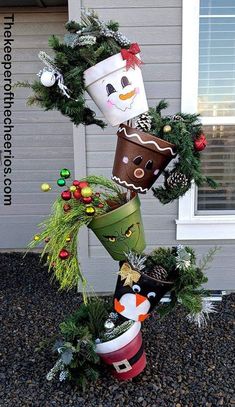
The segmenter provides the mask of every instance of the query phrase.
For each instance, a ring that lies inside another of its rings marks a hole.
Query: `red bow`
[[[140,66],[143,62],[136,56],[140,51],[139,45],[136,43],[132,43],[129,49],[121,49],[121,53],[123,60],[126,60],[126,66],[127,70],[131,67],[133,67],[135,70],[135,65]]]

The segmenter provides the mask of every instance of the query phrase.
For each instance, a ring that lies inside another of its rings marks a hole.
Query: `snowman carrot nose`
[[[136,308],[138,306],[146,300],[146,297],[143,296],[137,293],[136,296]]]
[[[129,99],[135,95],[135,88],[134,90],[128,93],[124,94],[120,94],[119,97],[121,100],[125,100]]]

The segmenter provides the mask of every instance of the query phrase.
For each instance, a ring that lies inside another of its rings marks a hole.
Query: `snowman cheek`
[[[113,108],[113,104],[110,99],[109,101],[108,99],[107,104],[108,108],[111,108],[109,109]]]

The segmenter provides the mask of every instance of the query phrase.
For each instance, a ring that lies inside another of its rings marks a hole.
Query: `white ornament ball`
[[[41,76],[40,79],[41,83],[46,87],[50,87],[54,85],[56,80],[55,76],[52,72],[48,71],[44,71]]]

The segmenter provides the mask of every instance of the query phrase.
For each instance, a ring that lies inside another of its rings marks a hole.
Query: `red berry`
[[[73,195],[74,199],[79,200],[81,198],[81,194],[80,189],[77,189],[77,190],[73,192]]]
[[[196,151],[200,151],[204,150],[207,145],[207,141],[205,135],[202,133],[194,142],[194,146]]]
[[[65,213],[70,211],[71,210],[71,206],[68,204],[64,204],[63,208]]]
[[[67,191],[63,191],[61,194],[62,199],[66,201],[71,199],[71,194],[70,190],[65,190]]]
[[[100,203],[98,206],[99,208],[103,208],[104,204]]]

